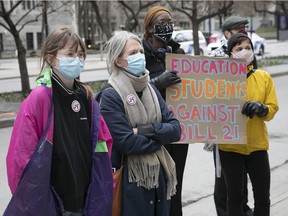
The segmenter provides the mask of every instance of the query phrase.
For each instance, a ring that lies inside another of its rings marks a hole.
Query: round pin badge
[[[136,101],[136,96],[132,95],[134,94],[129,94],[126,99],[126,102],[130,105],[132,106],[135,105],[137,100]]]
[[[81,108],[81,107],[80,103],[76,100],[74,100],[71,105],[72,110],[75,112],[79,112]]]

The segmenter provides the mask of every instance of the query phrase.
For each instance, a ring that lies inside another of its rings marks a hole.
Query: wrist
[[[263,117],[267,116],[267,115],[269,111],[269,109],[265,104],[261,103],[260,104],[261,108],[259,113],[258,114],[259,117]]]

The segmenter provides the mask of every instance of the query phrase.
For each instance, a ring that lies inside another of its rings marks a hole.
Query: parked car
[[[185,53],[190,55],[194,55],[194,46],[193,35],[193,31],[191,30],[180,30],[178,31],[173,31],[172,38],[181,45],[181,47],[185,52]],[[207,43],[203,34],[201,31],[198,31],[199,40],[200,54],[203,55],[207,54]]]
[[[212,43],[219,41],[223,36],[222,32],[217,31],[213,31],[209,38],[209,44]]]
[[[220,38],[221,40],[221,38],[223,34],[221,32],[217,31],[212,31],[210,32],[206,31],[202,31],[206,40],[208,46],[210,43],[217,42]]]
[[[248,33],[248,37],[249,36],[251,40],[253,45],[254,53],[258,55],[264,55],[265,50],[266,42],[265,38],[260,37],[259,35],[253,32],[252,35],[249,31]],[[208,54],[213,50],[214,50],[221,46],[221,40],[226,40],[223,35],[223,37],[218,39],[216,42],[208,44],[207,48]]]
[[[253,44],[254,52],[255,54],[260,55],[264,55],[266,43],[266,40],[262,37],[261,37],[257,34],[253,32],[252,35],[249,31],[248,35],[250,38]]]

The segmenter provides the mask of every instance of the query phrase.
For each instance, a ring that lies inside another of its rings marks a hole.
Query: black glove
[[[146,124],[144,125],[137,125],[137,134],[140,134],[146,137],[150,137],[154,136],[155,133],[153,132],[155,132],[153,124]]]
[[[164,73],[150,80],[150,83],[154,84],[158,90],[165,89],[168,87],[181,82],[181,78],[177,75],[176,71],[165,71]]]
[[[243,106],[242,110],[242,114],[244,114],[250,118],[253,118],[256,114],[259,117],[263,117],[267,115],[269,110],[267,106],[264,104],[260,102],[252,101],[247,101]]]

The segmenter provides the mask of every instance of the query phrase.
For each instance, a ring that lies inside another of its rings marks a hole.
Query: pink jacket
[[[50,97],[48,94],[52,95],[52,88],[47,88],[43,86],[37,86],[23,102],[21,105],[20,110],[15,121],[10,141],[8,152],[6,159],[8,182],[12,193],[14,193],[20,179],[23,171],[30,159],[41,137],[45,128],[51,103]],[[109,156],[111,156],[112,144],[112,139],[109,131],[101,115],[100,122],[100,128],[98,136],[98,140],[106,141],[108,149]],[[48,138],[53,144],[53,130],[50,130],[50,135],[49,133]],[[52,126],[54,121],[54,118],[52,118]]]

